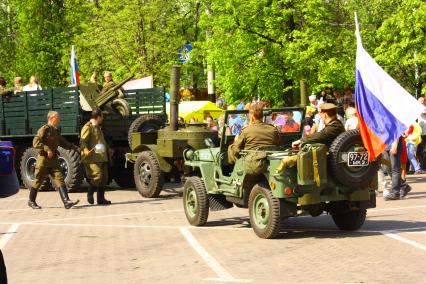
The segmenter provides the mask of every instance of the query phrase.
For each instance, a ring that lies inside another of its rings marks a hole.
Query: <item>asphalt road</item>
[[[236,208],[218,212],[211,212],[207,226],[196,229],[188,225],[182,208],[181,187],[168,183],[160,199],[142,199],[135,190],[114,190],[107,192],[107,197],[114,202],[110,207],[90,206],[86,202],[84,193],[72,193],[70,198],[80,198],[81,202],[76,208],[68,210],[62,208],[58,192],[40,192],[37,201],[44,209],[35,211],[27,207],[27,189],[8,199],[0,200],[0,247],[4,254],[10,283],[215,283],[231,282],[252,283],[426,283],[426,175],[407,177],[414,190],[404,200],[384,202],[379,196],[377,208],[369,210],[368,219],[360,231],[350,233],[338,231],[329,216],[292,218],[283,222],[283,228],[278,239],[270,240],[259,239],[249,226],[248,210]]]

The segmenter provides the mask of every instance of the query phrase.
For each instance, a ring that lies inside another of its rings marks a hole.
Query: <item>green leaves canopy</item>
[[[9,82],[16,76],[22,76],[27,80],[31,74],[39,75],[43,86],[54,86],[67,85],[69,78],[69,60],[71,45],[75,45],[82,81],[87,80],[93,72],[113,71],[116,79],[121,79],[133,72],[140,76],[153,75],[156,85],[168,85],[170,67],[177,62],[177,49],[184,44],[192,43],[194,47],[190,62],[183,65],[182,86],[206,87],[206,63],[214,65],[216,72],[216,86],[231,102],[242,98],[248,100],[257,95],[270,100],[275,104],[292,105],[298,103],[299,79],[306,79],[311,92],[317,92],[326,87],[341,88],[354,85],[355,54],[356,44],[354,33],[354,10],[358,13],[364,47],[385,69],[411,93],[425,92],[426,68],[425,35],[426,11],[425,2],[421,0],[258,0],[212,0],[208,1],[180,0],[132,0],[126,1],[104,0],[0,0],[0,73],[8,78]]]

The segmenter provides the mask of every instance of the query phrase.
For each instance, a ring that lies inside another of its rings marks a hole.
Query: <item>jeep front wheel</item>
[[[164,175],[161,169],[158,161],[155,155],[152,151],[143,151],[138,157],[135,162],[134,169],[134,178],[136,187],[140,194],[144,197],[150,198],[154,198],[158,197],[161,191],[164,184]]]
[[[331,213],[333,220],[336,225],[340,230],[349,231],[353,231],[357,230],[364,224],[366,217],[366,209],[359,209],[357,210],[349,211],[341,213],[341,212]]]
[[[257,236],[268,239],[273,238],[279,233],[280,229],[280,200],[274,197],[271,191],[263,186],[256,184],[251,191],[249,198],[249,208],[250,222],[253,229]]]
[[[203,180],[198,177],[189,177],[186,181],[184,187],[183,198],[183,202],[185,214],[190,224],[196,226],[200,226],[204,225],[207,221],[209,212],[209,201],[208,197]]]

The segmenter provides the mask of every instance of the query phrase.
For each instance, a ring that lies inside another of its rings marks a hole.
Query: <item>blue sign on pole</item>
[[[184,63],[190,60],[190,52],[191,52],[193,48],[191,44],[185,44],[179,48],[178,55],[179,63]]]

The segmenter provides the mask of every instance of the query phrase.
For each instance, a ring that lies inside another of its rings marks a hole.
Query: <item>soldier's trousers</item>
[[[93,186],[103,186],[107,185],[108,181],[108,163],[104,162],[105,163],[85,163],[84,165],[87,178],[90,180],[90,184]]]
[[[62,170],[59,165],[53,166],[42,166],[36,165],[35,172],[35,178],[36,180],[33,185],[33,188],[38,190],[41,186],[43,182],[49,174],[52,178],[54,183],[55,183],[56,187],[61,187],[65,186],[64,180],[64,176],[62,172]]]

